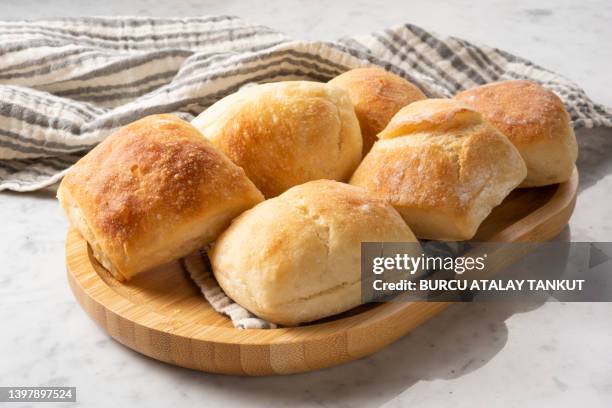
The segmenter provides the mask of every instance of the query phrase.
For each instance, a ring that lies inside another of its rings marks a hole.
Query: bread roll
[[[387,200],[397,209],[414,232],[418,238],[437,240],[464,240],[472,238],[481,222],[526,176],[526,167],[518,152],[505,136],[484,120],[479,113],[461,102],[448,99],[430,99],[409,104],[397,113],[383,132],[379,134],[380,139],[365,158],[352,177],[351,184],[364,187],[376,196]]]
[[[349,94],[355,110],[360,126],[363,139],[363,147],[362,154],[365,156],[377,139],[377,134],[385,128],[391,118],[403,107],[415,101],[425,99],[425,95],[419,88],[402,78],[381,68],[370,67],[372,68],[359,68],[348,71],[336,77],[329,82],[332,85],[345,89]]]
[[[278,324],[292,325],[315,320],[351,309],[361,303],[360,270],[360,243],[366,241],[416,242],[415,237],[397,212],[389,204],[369,196],[365,190],[330,180],[318,180],[294,187],[277,197],[261,203],[234,220],[229,228],[219,237],[209,255],[215,277],[227,295],[258,316]]]
[[[495,83],[478,87],[459,93],[456,98],[474,107],[492,124],[508,137],[518,150],[525,161],[528,169],[527,176],[520,187],[532,187],[560,183],[568,180],[572,174],[577,157],[577,143],[569,116],[561,100],[552,92],[533,82],[521,80],[514,80]]]
[[[322,83],[302,81],[289,81],[254,86],[243,89],[218,101],[191,122],[197,128],[235,163],[243,168],[248,176],[267,197],[273,197],[293,186],[312,180],[325,178],[346,181],[360,162],[362,142],[358,123],[348,95],[344,90]]]
[[[181,257],[215,239],[234,217],[261,201],[263,197],[242,170],[211,145],[193,126],[172,115],[153,115],[137,121],[118,130],[76,163],[65,176],[58,190],[58,198],[69,220],[89,243],[96,258],[119,280],[128,279],[140,272]]]

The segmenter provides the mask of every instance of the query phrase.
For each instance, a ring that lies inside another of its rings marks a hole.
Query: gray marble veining
[[[236,378],[189,371],[148,359],[114,342],[87,317],[74,300],[65,280],[63,242],[67,226],[51,190],[30,194],[0,193],[0,320],[3,325],[0,336],[0,385],[61,385],[78,387],[78,401],[85,406],[211,406],[238,407],[245,406],[408,407],[465,406],[609,406],[612,402],[612,362],[608,348],[612,340],[612,303],[535,303],[526,305],[480,304],[459,304],[379,353],[354,363],[314,373],[274,378]],[[78,4],[68,0],[41,2],[25,0],[0,3],[0,18],[38,18],[59,16],[126,14],[166,16],[170,15],[235,14],[304,39],[328,39],[368,32],[405,21],[444,33],[503,48],[561,73],[580,84],[598,102],[612,105],[612,79],[608,69],[612,59],[612,47],[606,46],[612,38],[612,6],[605,0],[563,3],[548,0],[535,3],[525,1],[389,2],[382,6],[368,1],[306,2],[271,1],[255,6],[247,2],[178,1],[164,2],[110,0]],[[567,232],[575,240],[611,240],[612,130],[579,131],[581,187],[577,208]]]

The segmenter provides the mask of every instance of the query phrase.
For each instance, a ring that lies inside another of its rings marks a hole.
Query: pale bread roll
[[[234,217],[263,200],[263,196],[248,179],[243,171],[217,150],[190,124],[172,115],[153,115],[137,121],[118,130],[76,163],[65,176],[58,190],[58,198],[70,222],[89,243],[96,258],[119,280],[128,279],[141,272],[185,255],[215,239]]]
[[[570,118],[562,102],[556,94],[533,82],[522,80],[511,80],[481,86],[459,93],[455,98],[469,104],[477,110],[492,124],[508,137],[525,160],[528,170],[526,178],[520,187],[532,187],[560,183],[568,180],[573,172],[578,152],[577,144]]]
[[[403,107],[417,100],[426,99],[426,95],[417,87],[408,81],[381,68],[371,67],[353,69],[342,74],[329,81],[330,84],[344,89],[348,92],[355,109],[360,125],[363,141],[362,156],[366,155],[377,140],[377,134],[383,130],[394,115]]]
[[[293,186],[309,181],[323,178],[347,181],[361,159],[362,141],[358,122],[348,94],[343,90],[324,83],[301,81],[288,81],[247,87],[220,100],[191,121],[214,145],[220,149],[235,163],[244,169],[247,175],[263,193],[267,197],[273,197]]]
[[[526,174],[525,164],[518,152],[505,136],[484,120],[478,112],[461,102],[449,99],[429,99],[412,103],[398,112],[379,136],[381,140],[376,143],[353,175],[350,183],[365,188],[377,197],[387,200],[398,210],[418,238],[436,240],[466,240],[472,238],[481,222],[510,192],[522,182]]]
[[[390,242],[416,242],[415,237],[395,209],[384,201],[373,198],[363,189],[334,181],[318,180],[294,187],[277,197],[259,204],[233,221],[230,227],[219,237],[209,255],[215,277],[227,295],[259,317],[283,325],[294,325],[337,314],[357,306],[361,303],[360,246],[365,241]]]

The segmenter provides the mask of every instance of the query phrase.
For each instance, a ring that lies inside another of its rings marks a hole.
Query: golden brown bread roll
[[[219,237],[209,255],[215,277],[228,296],[258,316],[278,324],[292,325],[315,320],[351,309],[361,303],[360,242],[369,241],[417,242],[415,237],[394,208],[385,202],[371,197],[363,189],[334,181],[318,180],[294,187],[277,197],[263,202],[236,218],[228,229]]]
[[[332,85],[345,89],[349,94],[359,121],[363,140],[363,146],[362,155],[365,156],[377,139],[377,134],[385,128],[391,118],[403,107],[415,101],[425,99],[425,95],[419,88],[402,78],[381,68],[369,67],[371,68],[359,68],[348,71],[336,77],[329,82]]]
[[[469,104],[477,110],[492,124],[505,134],[519,151],[526,163],[528,171],[527,176],[520,187],[534,187],[564,182],[570,178],[577,158],[577,143],[569,116],[561,100],[552,92],[533,82],[521,80],[511,80],[481,86],[459,93],[455,98]]]
[[[448,99],[428,99],[410,104],[397,113],[383,132],[379,134],[380,139],[364,159],[352,177],[351,183],[365,188],[376,196],[387,200],[398,210],[418,238],[437,240],[464,240],[472,238],[481,222],[526,176],[526,167],[518,152],[505,136],[484,120],[480,114],[462,102]]]
[[[343,90],[327,84],[303,81],[289,81],[247,87],[222,99],[201,114],[191,122],[197,128],[235,163],[243,168],[248,176],[267,197],[273,197],[293,186],[312,180],[324,178],[339,180],[347,180],[360,161],[362,144],[358,121],[347,93]]]
[[[153,115],[137,121],[118,130],[76,163],[65,176],[58,190],[58,198],[69,220],[89,243],[96,258],[119,280],[128,279],[140,272],[183,256],[213,240],[237,215],[261,201],[263,197],[242,170],[211,145],[193,126],[172,115]]]

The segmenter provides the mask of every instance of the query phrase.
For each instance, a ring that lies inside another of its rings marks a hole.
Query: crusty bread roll
[[[352,177],[351,184],[362,186],[378,197],[388,200],[402,215],[417,237],[436,240],[464,240],[472,238],[481,222],[526,176],[526,168],[524,162],[516,149],[505,136],[484,120],[480,114],[462,102],[449,99],[428,99],[410,104],[397,113],[383,132],[378,135],[380,139],[364,159]]]
[[[336,77],[329,82],[332,85],[345,89],[349,94],[359,121],[363,139],[363,145],[362,154],[365,156],[377,139],[377,134],[385,128],[391,118],[403,107],[415,101],[425,99],[425,95],[419,88],[402,78],[381,68],[369,67],[371,68],[359,68],[348,71]]]
[[[294,187],[277,197],[261,203],[234,220],[229,228],[219,237],[209,255],[215,277],[228,296],[258,316],[278,324],[292,325],[315,320],[345,311],[361,304],[360,243],[367,241],[417,242],[415,237],[394,208],[386,202],[370,197],[364,189],[329,180],[318,180]]]
[[[261,201],[263,197],[242,170],[216,149],[191,125],[172,115],[153,115],[137,121],[118,130],[76,163],[65,176],[58,190],[58,198],[69,220],[89,243],[96,258],[119,280],[128,279],[138,273],[183,256],[213,240],[237,215]]]
[[[346,181],[360,162],[362,142],[358,122],[348,95],[344,90],[322,83],[302,81],[289,81],[247,87],[218,101],[191,122],[197,128],[235,163],[243,168],[248,176],[267,197],[273,197],[293,186],[312,180],[324,178]]]
[[[521,187],[534,187],[564,182],[570,178],[577,158],[577,144],[570,118],[561,100],[552,92],[533,82],[522,80],[513,80],[484,85],[459,93],[455,98],[469,104],[477,110],[492,124],[505,134],[516,147],[526,162],[528,173]]]

